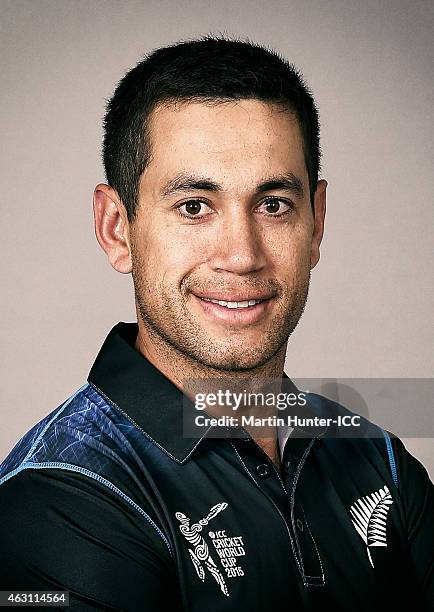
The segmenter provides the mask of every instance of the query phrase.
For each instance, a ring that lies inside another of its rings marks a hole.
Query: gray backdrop
[[[160,45],[212,32],[243,36],[273,46],[301,68],[318,101],[322,120],[323,176],[329,180],[328,214],[321,262],[313,273],[310,297],[303,319],[290,341],[286,370],[290,376],[303,378],[368,377],[433,377],[433,224],[430,95],[433,50],[431,2],[416,1],[328,0],[275,1],[200,1],[2,0],[1,4],[1,182],[2,256],[1,355],[2,361],[0,459],[30,426],[55,407],[84,382],[95,355],[108,330],[119,320],[135,320],[131,277],[114,273],[94,240],[90,199],[95,184],[104,178],[100,160],[101,122],[105,101],[124,72],[146,52]],[[405,439],[406,445],[434,475],[434,447],[432,438]]]

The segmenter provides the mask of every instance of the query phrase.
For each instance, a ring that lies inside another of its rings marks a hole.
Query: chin
[[[266,355],[265,353],[250,355],[246,354],[245,350],[241,350],[238,354],[232,351],[222,355],[210,354],[195,355],[195,359],[204,365],[218,370],[227,371],[246,371],[255,369],[267,363],[271,357],[268,352]]]

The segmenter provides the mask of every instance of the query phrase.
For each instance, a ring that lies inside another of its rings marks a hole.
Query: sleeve
[[[407,529],[406,537],[414,582],[417,586],[417,591],[425,610],[434,610],[434,487],[424,466],[413,456],[407,451],[402,441],[398,438],[394,438],[393,442],[396,456],[399,482],[399,490],[404,509]]]
[[[153,612],[169,609],[175,611],[180,609],[177,577],[169,549],[155,529],[141,514],[105,486],[81,474],[57,469],[25,469],[4,483],[0,488],[0,590],[64,590],[70,592],[70,610],[140,610],[144,612]]]

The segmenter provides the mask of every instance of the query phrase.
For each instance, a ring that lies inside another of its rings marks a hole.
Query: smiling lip
[[[250,325],[260,320],[268,310],[272,297],[268,296],[257,297],[249,294],[248,295],[219,293],[216,297],[210,295],[200,296],[192,294],[205,313],[207,315],[215,320],[234,325]]]
[[[233,302],[254,301],[264,301],[272,298],[273,296],[269,294],[261,294],[247,291],[242,293],[233,291],[231,292],[226,292],[222,291],[218,292],[211,292],[205,293],[195,293],[194,295],[200,299]]]

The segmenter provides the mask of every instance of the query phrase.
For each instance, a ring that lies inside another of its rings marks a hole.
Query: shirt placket
[[[311,438],[294,438],[286,445],[281,475],[276,466],[262,449],[252,439],[232,441],[231,445],[247,473],[256,486],[271,502],[285,524],[292,555],[305,588],[318,587],[324,586],[324,574],[319,552],[312,534],[301,504],[297,500],[296,492],[303,466],[315,440]]]

